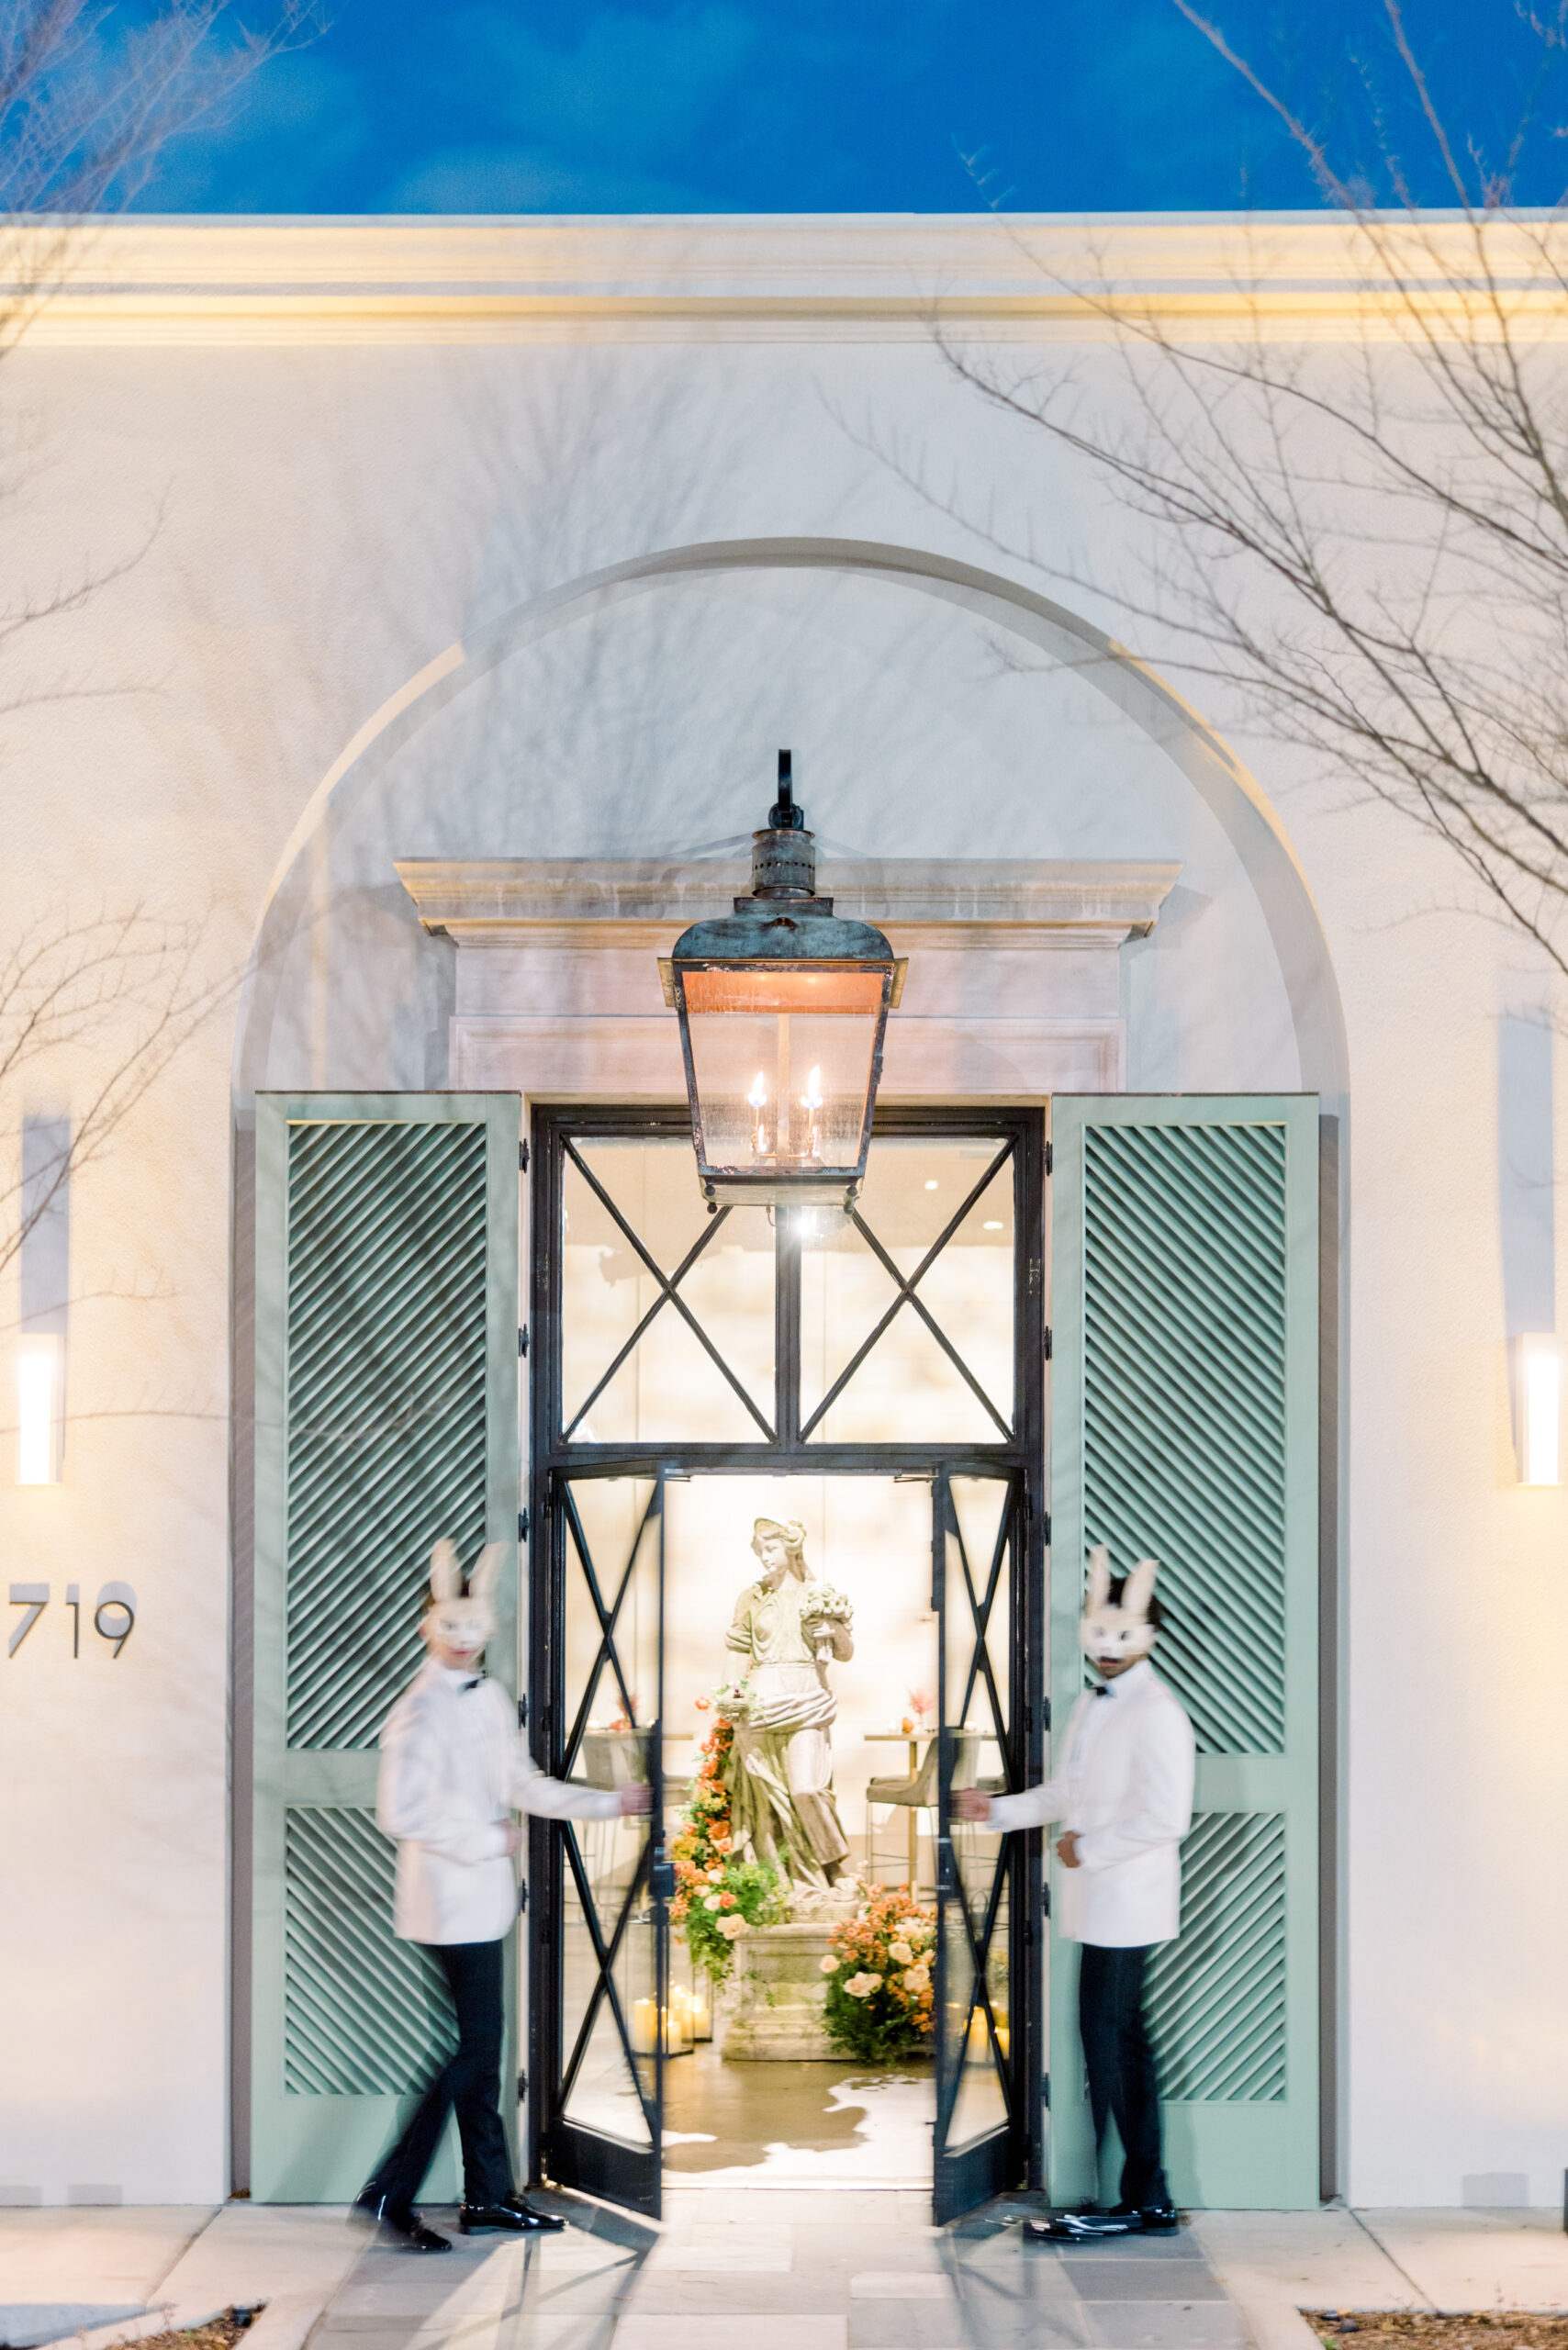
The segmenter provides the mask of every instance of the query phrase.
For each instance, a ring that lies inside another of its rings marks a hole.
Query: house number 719
[[[136,1623],[136,1596],[131,1587],[121,1581],[106,1583],[100,1590],[91,1616],[94,1631],[112,1644],[113,1658],[117,1661]],[[9,1634],[7,1658],[14,1657],[50,1600],[50,1586],[46,1583],[12,1583],[9,1586],[9,1604],[25,1611]],[[79,1658],[81,1651],[81,1613],[80,1586],[73,1583],[65,1587],[65,1605],[73,1614],[73,1657]]]

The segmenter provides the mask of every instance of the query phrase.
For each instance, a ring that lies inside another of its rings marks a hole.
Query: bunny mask
[[[1126,1580],[1118,1604],[1112,1604],[1110,1551],[1103,1544],[1091,1550],[1088,1597],[1080,1630],[1081,1648],[1091,1660],[1104,1659],[1117,1662],[1148,1656],[1159,1637],[1148,1615],[1158,1565],[1153,1558],[1138,1561]]]
[[[469,1661],[476,1661],[495,1628],[492,1597],[505,1547],[498,1543],[487,1544],[479,1553],[465,1588],[455,1545],[443,1538],[435,1543],[431,1560],[431,1586],[432,1604],[420,1623],[420,1636]]]

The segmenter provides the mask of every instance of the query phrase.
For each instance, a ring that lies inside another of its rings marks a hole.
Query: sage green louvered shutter
[[[1051,1681],[1053,1722],[1063,1727],[1085,1676],[1077,1639],[1088,1547],[1107,1541],[1117,1572],[1154,1554],[1169,1622],[1153,1662],[1192,1716],[1199,1756],[1193,1824],[1184,1847],[1182,1934],[1150,1961],[1149,2011],[1159,2059],[1170,2183],[1180,2203],[1205,2208],[1311,2208],[1318,2202],[1317,1911],[1317,1415],[1318,1113],[1316,1098],[1107,1097],[1054,1102],[1051,1207],[1053,1297]],[[1050,2170],[1052,2196],[1067,2201],[1095,2191],[1076,2017],[1076,1951],[1052,1936]]]
[[[513,1095],[262,1096],[257,1102],[255,1588],[252,1981],[252,2195],[262,2201],[342,2200],[355,2194],[450,2040],[451,2013],[438,1968],[390,1932],[394,1849],[374,1822],[378,1730],[424,1656],[415,1628],[434,1539],[450,1535],[466,1564],[487,1539],[502,1541],[515,1562],[518,1500],[518,1273],[520,1100]],[[516,1572],[504,1575],[487,1669],[510,1691],[516,1686]],[[456,2191],[452,2132],[426,2191],[434,2200]],[[515,2025],[510,2017],[506,2075],[515,2072]]]

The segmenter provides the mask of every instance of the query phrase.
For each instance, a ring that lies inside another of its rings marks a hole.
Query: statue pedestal
[[[737,1946],[735,1978],[740,2006],[723,2038],[722,2054],[724,2061],[846,2061],[829,2043],[823,2020],[827,1985],[820,1962],[828,1955],[831,1932],[841,1919],[829,1914],[811,1919],[754,1929]]]

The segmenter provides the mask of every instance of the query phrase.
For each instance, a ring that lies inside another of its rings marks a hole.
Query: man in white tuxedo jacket
[[[954,1792],[955,1814],[1004,1831],[1061,1821],[1059,1930],[1081,1944],[1080,2021],[1097,2151],[1114,2117],[1125,2152],[1119,2201],[1112,2211],[1056,2214],[1033,2232],[1068,2239],[1172,2231],[1180,2224],[1163,2172],[1158,2081],[1144,2006],[1145,1974],[1150,1949],[1180,1932],[1180,1845],[1191,1824],[1195,1741],[1185,1709],[1148,1661],[1161,1622],[1153,1592],[1156,1561],[1143,1561],[1121,1585],[1113,1583],[1107,1550],[1092,1554],[1089,1597],[1080,1638],[1100,1680],[1079,1699],[1063,1736],[1056,1768],[1047,1783],[1013,1796],[989,1798],[976,1790]]]
[[[450,2240],[422,2224],[413,2206],[451,2110],[456,2109],[465,2167],[461,2232],[555,2230],[563,2222],[532,2209],[516,2190],[498,2103],[504,2029],[503,1949],[519,1908],[514,1857],[521,1844],[516,1812],[552,1818],[601,1818],[649,1809],[646,1786],[600,1790],[552,1779],[533,1764],[520,1738],[512,1699],[477,1670],[493,1622],[490,1597],[501,1546],[486,1546],[465,1594],[455,1551],[445,1542],[436,1545],[429,1607],[420,1626],[428,1657],[381,1731],[376,1820],[398,1841],[393,1932],[426,1947],[444,1973],[455,2008],[459,2046],[427,2090],[406,2128],[357,2199],[356,2209],[408,2250],[431,2254],[450,2249]]]

